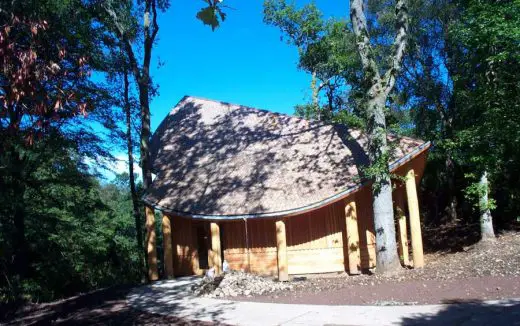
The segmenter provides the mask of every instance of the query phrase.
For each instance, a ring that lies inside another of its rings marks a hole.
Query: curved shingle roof
[[[367,164],[366,139],[362,132],[342,125],[334,125],[237,105],[185,96],[162,122],[152,137],[151,148],[152,164],[156,177],[152,185],[143,198],[145,202],[159,209],[196,218],[234,218],[280,216],[320,206],[346,195],[360,185],[359,168]],[[397,142],[392,135],[389,140],[396,143],[394,167],[399,165],[399,159],[424,150],[428,145],[422,141],[403,137]]]

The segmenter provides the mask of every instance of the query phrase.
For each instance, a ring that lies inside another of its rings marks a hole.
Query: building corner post
[[[408,239],[407,228],[407,218],[405,213],[404,194],[402,191],[404,189],[400,188],[396,193],[397,198],[395,202],[396,206],[395,210],[398,224],[398,233],[399,253],[402,265],[405,266],[410,266],[409,253]]]
[[[146,249],[148,269],[148,277],[149,281],[154,281],[158,280],[157,254],[156,243],[155,217],[154,209],[152,207],[145,205],[146,230]]]
[[[276,230],[277,255],[278,279],[280,281],[289,281],[288,272],[288,261],[287,252],[286,231],[285,220],[279,220],[275,222]]]
[[[217,275],[221,274],[222,270],[222,259],[220,235],[220,225],[215,222],[210,222],[211,244],[211,254],[210,259],[212,267],[215,268],[215,274]]]
[[[169,279],[174,278],[173,255],[173,245],[172,236],[171,221],[170,217],[163,213],[162,216],[162,221],[163,243],[163,250],[164,272],[164,278]]]
[[[348,271],[350,275],[360,274],[361,265],[358,224],[356,204],[354,199],[350,199],[352,200],[347,200],[345,207],[345,212],[346,226],[345,224],[346,232],[347,247],[346,249],[347,253],[348,265]]]
[[[419,207],[416,186],[416,181],[414,169],[410,169],[407,173],[406,178],[406,193],[407,197],[408,207],[410,218],[410,226],[412,247],[413,259],[413,264],[414,268],[420,268],[424,266],[423,246],[422,239],[422,233],[421,228]]]

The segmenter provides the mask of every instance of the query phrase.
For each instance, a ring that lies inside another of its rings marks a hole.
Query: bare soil
[[[373,305],[412,304],[429,304],[477,300],[488,300],[514,298],[520,298],[520,232],[510,232],[502,235],[493,243],[480,243],[467,247],[462,247],[460,252],[438,252],[425,255],[425,267],[420,269],[403,269],[394,275],[388,276],[373,274],[349,276],[345,273],[333,275],[311,276],[292,279],[293,291],[278,292],[273,294],[233,298],[237,300],[264,302],[341,305],[346,304]]]

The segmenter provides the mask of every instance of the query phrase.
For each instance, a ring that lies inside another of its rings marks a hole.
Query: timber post
[[[148,268],[148,278],[150,281],[154,281],[158,279],[157,255],[156,242],[155,219],[154,209],[148,206],[145,206],[146,228],[146,249]]]
[[[346,202],[345,208],[346,230],[347,248],[348,258],[348,269],[349,274],[360,274],[361,261],[360,256],[359,236],[357,215],[356,204],[353,199]]]
[[[211,253],[210,258],[212,266],[215,270],[215,274],[217,275],[221,274],[222,270],[221,253],[220,230],[220,225],[214,222],[210,222],[211,242]]]
[[[398,235],[399,249],[399,253],[403,266],[410,266],[409,255],[409,251],[407,229],[407,222],[404,207],[403,193],[399,192],[398,191],[396,201],[396,213],[398,221]]]
[[[422,234],[421,229],[419,207],[416,186],[415,172],[411,168],[406,175],[406,190],[408,206],[408,209],[410,217],[410,226],[414,268],[420,268],[424,266],[423,248],[422,239]]]
[[[174,277],[173,258],[173,249],[172,238],[171,225],[171,221],[169,217],[163,213],[162,216],[163,245],[163,250],[164,272],[164,277],[168,279]]]
[[[280,281],[289,281],[288,272],[288,263],[287,250],[286,235],[285,220],[279,220],[275,222],[276,230],[277,255],[278,279]]]

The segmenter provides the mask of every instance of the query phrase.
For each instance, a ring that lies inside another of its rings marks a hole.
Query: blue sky
[[[194,16],[206,4],[201,0],[171,0],[171,7],[159,17],[160,30],[157,44],[153,51],[152,76],[155,83],[159,85],[159,95],[151,101],[152,131],[156,128],[176,103],[185,95],[197,96],[290,114],[294,114],[294,105],[303,103],[310,98],[310,76],[297,69],[298,52],[296,48],[280,40],[281,32],[275,27],[263,24],[263,0],[223,0],[231,9],[227,9],[227,19],[214,33],[209,26],[205,26]],[[346,17],[348,13],[348,1],[318,0],[314,2],[326,17]],[[117,159],[112,168],[101,172],[109,180],[114,177],[114,173],[127,171],[126,152],[114,152]],[[295,1],[299,7],[310,1]],[[136,163],[135,171],[141,171]]]
[[[224,0],[224,3],[233,8],[226,11],[228,15],[226,21],[214,32],[195,18],[197,11],[204,6],[203,0],[173,0],[168,11],[161,14],[159,21],[160,28],[158,44],[154,50],[153,79],[159,86],[159,96],[153,99],[151,106],[152,116],[152,129],[154,130],[175,104],[185,95],[197,96],[292,114],[294,105],[303,103],[309,96],[310,76],[297,69],[297,49],[280,40],[281,33],[278,29],[263,23],[263,0]],[[321,0],[315,2],[326,17],[346,17],[348,13],[348,1]],[[297,5],[303,5],[310,1],[296,1]],[[159,61],[165,64],[158,67]]]

